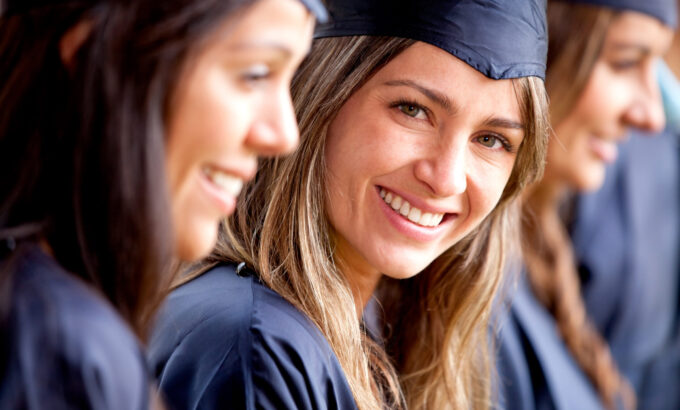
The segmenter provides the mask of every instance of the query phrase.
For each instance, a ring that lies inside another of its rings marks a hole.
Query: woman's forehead
[[[664,54],[670,46],[672,40],[673,32],[670,28],[655,18],[642,13],[630,11],[619,13],[608,28],[605,44],[605,48],[609,51],[631,51],[635,49],[641,53],[660,56]]]
[[[444,108],[450,107],[454,111],[462,105],[470,107],[476,107],[485,108],[480,111],[504,111],[515,120],[519,120],[519,107],[513,81],[509,79],[494,80],[485,76],[458,58],[434,46],[420,42],[416,42],[393,59],[376,73],[367,84],[373,87],[411,88]],[[427,64],[422,63],[427,60]]]

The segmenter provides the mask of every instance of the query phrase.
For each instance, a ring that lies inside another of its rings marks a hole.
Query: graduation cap
[[[670,27],[675,28],[677,24],[677,0],[568,0],[572,2],[590,4],[600,6],[608,7],[619,10],[637,11],[649,15],[658,19],[663,23]]]
[[[53,6],[68,2],[70,3],[91,4],[96,4],[104,1],[101,0],[17,0],[0,0],[0,16],[23,13],[36,8]],[[316,18],[320,22],[327,22],[328,14],[321,0],[300,0]]]
[[[493,80],[533,76],[544,78],[547,52],[546,0],[327,0],[326,4],[330,14],[329,22],[317,25],[315,38],[364,35],[403,37],[432,44],[452,54]]]

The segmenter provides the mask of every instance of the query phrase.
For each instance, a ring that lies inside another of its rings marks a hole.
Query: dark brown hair
[[[252,1],[242,0],[76,1],[49,3],[45,6],[0,16],[0,163],[0,239],[17,244],[16,255],[25,243],[47,242],[58,264],[96,288],[112,303],[141,339],[145,339],[149,321],[170,278],[166,274],[173,257],[173,243],[165,174],[165,125],[172,96],[178,79],[186,70],[187,62],[225,19]],[[67,69],[60,59],[59,42],[68,30],[81,21],[91,22],[90,32]],[[0,292],[3,296],[0,324],[8,313],[12,264],[6,261],[0,272]]]

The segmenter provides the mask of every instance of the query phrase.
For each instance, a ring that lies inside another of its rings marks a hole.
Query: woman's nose
[[[468,174],[467,165],[467,152],[465,142],[459,142],[443,149],[433,149],[429,157],[422,160],[417,163],[415,168],[416,178],[428,185],[435,196],[443,197],[459,195],[465,192],[467,188],[467,178]]]
[[[651,64],[645,71],[639,90],[627,111],[624,118],[627,123],[637,128],[652,132],[661,132],[665,126],[665,117],[655,64]]]
[[[259,110],[257,115],[253,119],[247,141],[248,146],[261,156],[273,156],[288,153],[295,149],[299,141],[299,133],[296,118],[288,88],[280,92],[270,100],[264,102],[264,106]]]

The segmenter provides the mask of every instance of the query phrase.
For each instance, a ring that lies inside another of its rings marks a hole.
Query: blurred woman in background
[[[657,132],[664,127],[664,116],[655,72],[657,59],[665,53],[670,43],[676,13],[674,1],[583,0],[579,1],[548,1],[549,45],[546,85],[551,101],[550,110],[553,134],[548,147],[546,171],[542,180],[530,188],[523,199],[523,253],[525,268],[507,321],[501,324],[499,383],[503,406],[510,409],[554,408],[571,409],[635,407],[634,393],[612,359],[607,343],[592,324],[585,309],[580,290],[580,280],[567,228],[570,200],[573,193],[598,189],[603,184],[605,167],[617,159],[617,144],[623,140],[631,127]]]
[[[636,390],[638,409],[673,410],[680,408],[680,392],[676,387],[680,378],[679,292],[680,288],[680,162],[680,32],[676,30],[672,46],[664,58],[669,65],[660,62],[657,68],[666,119],[666,128],[663,133],[631,132],[631,138],[620,146],[618,160],[607,169],[605,181],[601,189],[580,195],[576,202],[573,222],[570,231],[580,275],[586,309],[594,324],[606,339],[620,370]]]
[[[280,409],[487,408],[489,404],[489,371],[486,324],[516,223],[515,199],[522,188],[541,174],[547,133],[545,92],[542,81],[546,48],[545,8],[536,0],[501,7],[490,1],[443,1],[428,2],[340,0],[328,2],[332,21],[318,28],[316,42],[293,82],[293,95],[301,131],[301,146],[290,157],[264,162],[254,181],[247,186],[233,218],[226,222],[216,252],[171,294],[152,339],[150,357],[162,389],[181,408],[276,408]],[[361,316],[375,296],[386,306],[383,323],[373,328]],[[382,289],[383,278],[397,280]]]
[[[149,380],[139,342],[146,340],[148,324],[169,282],[172,262],[196,260],[214,248],[219,220],[233,211],[241,185],[254,176],[258,155],[271,155],[293,150],[298,137],[288,86],[293,72],[308,50],[314,23],[310,10],[322,17],[326,11],[316,0],[294,1],[269,0],[249,1],[201,0],[161,2],[149,1],[7,1],[0,7],[0,175],[0,358],[0,408],[58,408],[137,409],[150,407]]]

